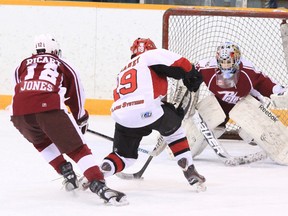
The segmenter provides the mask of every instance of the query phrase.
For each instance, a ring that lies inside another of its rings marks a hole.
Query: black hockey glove
[[[176,111],[179,117],[183,120],[185,115],[184,110],[182,107],[178,107],[177,109],[176,107]]]
[[[203,80],[201,73],[199,73],[195,68],[193,64],[190,72],[186,73],[184,80],[183,78],[183,83],[187,88],[190,92],[196,92],[199,88]]]
[[[185,112],[184,114],[184,109],[181,107],[175,108],[175,106],[171,103],[164,101],[163,100],[164,106],[165,106],[172,110],[173,111],[182,119],[184,118]]]
[[[85,114],[79,119],[78,118],[77,123],[79,125],[80,131],[81,129],[82,134],[85,134],[88,128],[88,124],[89,114],[87,111],[88,110],[85,110]]]

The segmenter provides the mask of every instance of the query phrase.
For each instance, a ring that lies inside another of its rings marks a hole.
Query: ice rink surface
[[[122,180],[115,176],[107,178],[107,185],[113,188],[126,193],[130,205],[119,207],[105,205],[97,196],[89,191],[82,191],[66,192],[62,185],[62,180],[44,160],[31,144],[26,141],[12,125],[8,111],[0,110],[0,117],[1,122],[0,131],[1,154],[0,161],[0,216],[90,216],[94,215],[101,216],[111,215],[116,216],[177,216],[267,216],[273,215],[281,216],[287,215],[288,203],[288,167],[279,165],[268,159],[251,164],[232,167],[225,166],[208,146],[202,154],[194,159],[197,170],[206,177],[207,192],[197,193],[192,191],[182,172],[166,150],[152,160],[144,174],[144,180]],[[99,163],[111,150],[112,146],[111,142],[88,132],[85,136],[88,144],[96,156]],[[90,116],[90,129],[112,136],[115,125],[109,116]],[[229,153],[234,156],[248,154],[259,150],[257,146],[250,146],[240,141],[236,142],[226,141],[223,144]],[[131,173],[139,171],[149,156],[144,153],[139,153],[139,160],[124,172]],[[143,139],[141,147],[151,151],[156,143],[157,132]],[[74,171],[78,172],[76,166]]]

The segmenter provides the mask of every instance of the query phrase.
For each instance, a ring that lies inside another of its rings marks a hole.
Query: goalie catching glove
[[[190,92],[196,92],[199,88],[201,84],[203,81],[202,75],[195,69],[194,65],[192,65],[192,70],[187,73],[186,73],[184,78],[183,79],[183,83],[187,88]]]
[[[83,135],[84,134],[85,134],[88,128],[88,124],[89,114],[87,110],[85,110],[85,114],[79,119],[76,121]]]
[[[278,93],[274,94],[273,93],[270,97],[273,104],[275,108],[280,108],[287,109],[288,107],[288,95],[287,88],[283,87],[283,89]]]

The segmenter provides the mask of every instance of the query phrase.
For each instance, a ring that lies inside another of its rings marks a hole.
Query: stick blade
[[[268,157],[266,152],[262,151],[260,151],[258,152],[243,156],[239,156],[233,157],[228,158],[224,161],[225,165],[232,166],[236,166],[246,164],[248,164],[259,161],[266,159]]]
[[[142,180],[145,178],[136,174],[138,173],[136,173],[132,174],[120,172],[121,173],[116,173],[115,175],[120,178],[126,180],[136,180],[134,179]]]

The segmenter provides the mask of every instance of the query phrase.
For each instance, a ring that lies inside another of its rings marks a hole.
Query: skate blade
[[[204,184],[206,183],[200,183],[198,182],[192,185],[192,189],[193,191],[198,193],[201,192],[205,192],[207,189],[206,185]]]
[[[78,187],[76,187],[71,183],[65,183],[64,187],[67,192],[70,192],[75,190],[78,189],[79,185],[76,181],[77,185],[76,186]]]
[[[109,200],[109,202],[106,202],[106,205],[121,206],[129,205],[129,203],[127,199],[126,200],[126,196],[123,196],[119,201],[115,200],[118,198],[116,197],[114,197]]]

